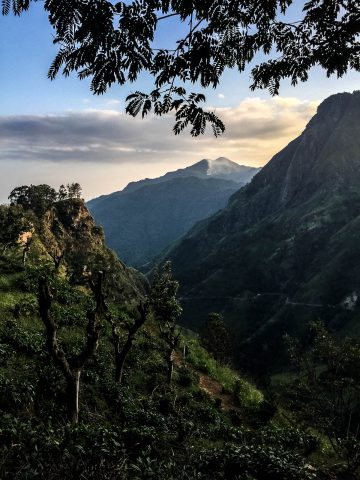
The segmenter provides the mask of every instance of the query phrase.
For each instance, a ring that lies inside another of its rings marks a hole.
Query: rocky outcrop
[[[94,220],[82,199],[70,199],[57,202],[44,215],[40,220],[39,228],[36,233],[49,258],[54,262],[56,268],[62,267],[66,269],[73,282],[78,283],[84,282],[84,278],[100,270],[105,272],[108,284],[114,297],[125,298],[138,298],[142,296],[146,288],[146,281],[141,275],[133,269],[128,267],[106,246],[103,229],[95,224]]]

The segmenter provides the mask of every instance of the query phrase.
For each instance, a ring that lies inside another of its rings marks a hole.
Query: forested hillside
[[[280,354],[275,360],[272,355],[275,348],[281,351],[282,333],[289,332],[299,335],[309,320],[322,318],[336,331],[358,336],[360,279],[358,266],[360,260],[358,244],[360,205],[360,93],[334,95],[323,102],[303,133],[275,156],[249,184],[232,196],[227,207],[210,218],[196,225],[168,255],[181,284],[187,325],[198,326],[210,310],[221,311],[237,330],[240,343],[263,360],[262,368],[267,369],[283,358]]]
[[[311,326],[312,341],[304,348],[294,339],[285,339],[294,367],[293,382],[271,389],[262,384],[261,388],[233,369],[233,339],[220,315],[212,313],[200,336],[178,327],[181,305],[177,296],[179,284],[172,276],[170,263],[166,263],[155,272],[150,285],[140,274],[124,266],[105,246],[101,229],[95,225],[82,200],[68,195],[65,199],[47,185],[17,188],[11,195],[12,206],[1,206],[0,301],[0,477],[6,479],[149,479],[218,479],[295,480],[355,478],[359,463],[359,448],[356,438],[359,346],[353,342],[350,350],[328,334],[320,324]],[[335,400],[350,392],[352,401],[345,406],[320,404],[325,391],[332,391],[336,378]],[[334,422],[330,428],[319,413],[319,406],[323,415],[329,411]],[[323,366],[321,378],[308,371],[312,368],[316,371],[320,358]],[[315,402],[309,403],[303,395],[310,388]],[[344,378],[343,370],[350,364],[355,368]],[[333,363],[341,365],[334,378]]]

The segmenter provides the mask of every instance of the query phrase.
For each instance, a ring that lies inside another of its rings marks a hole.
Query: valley
[[[0,206],[0,427],[0,478],[101,479],[161,479],[342,480],[359,478],[360,358],[359,299],[360,155],[360,93],[334,95],[323,102],[303,133],[257,171],[225,159],[205,160],[162,177],[131,183],[123,190],[85,203],[77,182],[57,190],[45,184],[16,187],[10,194],[9,204]]]

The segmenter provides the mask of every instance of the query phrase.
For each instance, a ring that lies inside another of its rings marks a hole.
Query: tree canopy
[[[308,79],[309,70],[314,66],[321,66],[328,75],[335,74],[340,78],[350,69],[360,71],[360,5],[358,0],[310,0],[303,3],[300,18],[293,21],[289,11],[295,2],[291,0],[140,0],[119,2],[102,0],[45,0],[44,7],[55,31],[54,42],[60,48],[49,70],[49,78],[54,79],[60,71],[66,76],[75,71],[80,79],[91,78],[91,91],[102,95],[111,85],[135,82],[143,71],[153,77],[153,89],[148,92],[137,91],[127,98],[127,114],[146,116],[151,110],[157,115],[175,112],[174,132],[178,134],[187,127],[191,127],[191,134],[195,136],[204,133],[207,123],[211,124],[215,136],[222,134],[225,127],[215,113],[201,107],[206,97],[201,93],[187,91],[192,84],[205,88],[217,86],[225,69],[233,68],[243,72],[250,63],[252,83],[250,89],[268,89],[272,95],[278,94],[281,80],[290,79],[293,85]],[[154,42],[160,24],[174,16],[183,24],[185,33],[175,43],[154,48]],[[2,0],[2,11],[5,16],[12,11],[17,15],[28,9],[32,0]]]
[[[81,196],[82,189],[79,183],[72,183],[65,186],[61,185],[58,192],[53,188],[46,184],[34,185],[25,185],[14,188],[8,197],[12,206],[18,205],[22,206],[24,210],[31,210],[38,216],[43,215],[55,202],[75,198],[80,198]]]
[[[18,244],[21,234],[25,232],[31,228],[29,222],[24,218],[23,209],[19,206],[10,206],[0,205],[0,247],[3,253],[5,252],[7,248]]]

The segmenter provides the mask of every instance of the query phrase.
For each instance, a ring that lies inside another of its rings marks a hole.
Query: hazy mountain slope
[[[116,251],[124,261],[135,266],[140,267],[150,261],[166,247],[188,231],[198,221],[207,217],[225,206],[229,197],[245,183],[240,181],[241,177],[245,181],[260,169],[242,166],[223,158],[213,161],[203,160],[190,167],[171,172],[157,179],[149,179],[129,184],[123,191],[97,198],[87,203],[97,222],[103,225],[108,245]]]
[[[233,181],[237,183],[245,184],[251,180],[253,176],[262,168],[258,168],[240,165],[224,157],[219,158],[214,160],[204,159],[188,167],[169,172],[160,177],[152,179],[146,178],[146,179],[134,182],[130,182],[122,191],[112,193],[112,194],[99,197],[89,202],[90,206],[94,202],[110,196],[115,196],[121,193],[127,193],[132,192],[146,185],[151,185],[166,182],[175,178],[192,177],[204,178],[215,177]]]
[[[227,207],[219,213],[195,226],[168,255],[173,262],[175,273],[182,285],[188,314],[197,311],[197,319],[210,310],[223,310],[239,325],[243,338],[253,338],[254,333],[267,331],[265,343],[269,341],[269,333],[263,326],[268,325],[279,339],[284,328],[297,328],[304,319],[323,317],[339,321],[344,327],[357,312],[347,312],[340,303],[355,291],[360,291],[360,250],[357,243],[360,208],[360,93],[335,95],[324,101],[302,135],[275,156],[249,184],[232,196]],[[322,309],[314,305],[332,305]],[[293,305],[291,303],[307,303],[312,305]]]
[[[116,251],[127,263],[139,266],[149,261],[167,246],[193,226],[195,222],[210,215],[225,206],[230,195],[238,189],[239,185],[228,180],[208,178],[204,179],[193,177],[177,178],[162,183],[144,186],[136,191],[111,197],[102,201],[100,205],[89,204],[90,208],[97,221],[103,225],[108,245]]]

